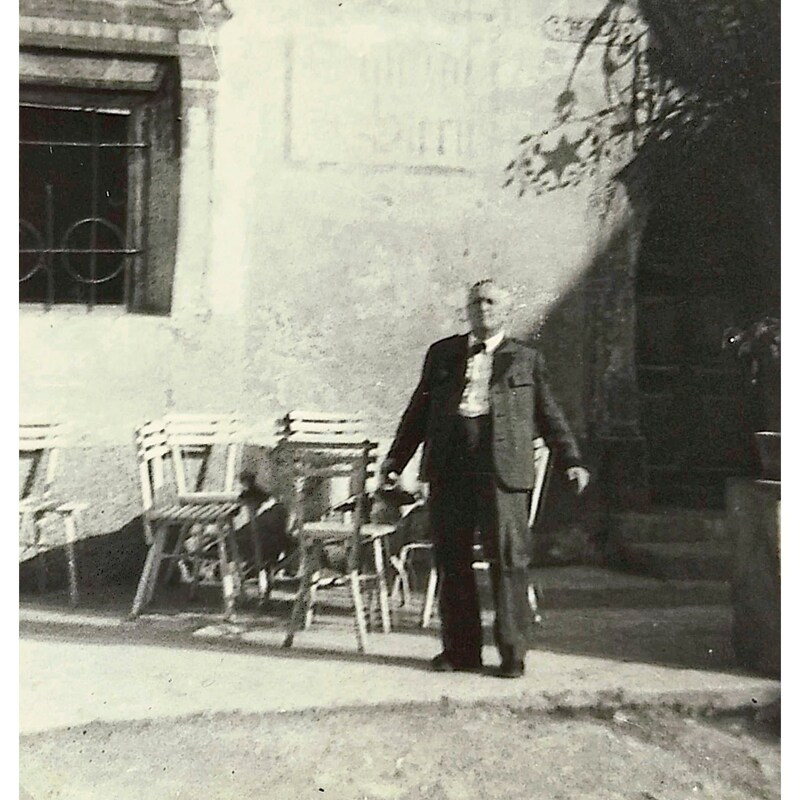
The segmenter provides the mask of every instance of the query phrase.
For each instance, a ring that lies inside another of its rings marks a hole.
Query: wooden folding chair
[[[325,587],[347,585],[350,589],[358,651],[365,652],[367,644],[367,621],[362,591],[365,586],[371,588],[370,619],[374,608],[374,594],[377,589],[383,631],[389,633],[391,625],[385,567],[385,538],[395,530],[393,525],[369,523],[367,519],[367,480],[375,458],[375,444],[367,439],[362,430],[363,421],[347,414],[308,412],[292,412],[281,420],[282,436],[273,454],[276,460],[288,463],[293,475],[294,513],[301,556],[300,584],[293,606],[284,646],[291,647],[298,629],[311,625],[318,590]],[[331,502],[337,481],[347,496],[342,502]],[[331,551],[337,551],[338,558],[331,561]]]
[[[198,583],[221,584],[224,614],[227,619],[233,614],[236,596],[242,588],[234,534],[234,521],[241,508],[234,486],[241,442],[239,421],[232,415],[176,415],[147,423],[136,429],[135,440],[142,493],[144,532],[149,548],[130,614],[135,618],[153,598],[161,564],[168,561],[166,579],[177,564],[193,595]],[[168,531],[177,528],[177,539],[171,551],[166,551]],[[208,490],[212,474],[222,476],[220,490]]]
[[[407,608],[410,604],[412,592],[416,584],[416,580],[412,581],[412,574],[416,579],[416,570],[414,564],[417,554],[424,554],[429,567],[432,568],[432,547],[429,535],[424,539],[417,539],[407,542],[401,546],[398,553],[388,559],[396,572],[392,586],[391,595],[392,600]],[[422,498],[406,509],[404,516],[422,512],[427,499]]]
[[[88,503],[67,502],[55,495],[54,486],[57,473],[60,450],[63,445],[63,426],[55,423],[19,424],[20,488],[19,511],[19,549],[20,560],[24,560],[32,554],[40,555],[38,566],[39,589],[44,592],[47,582],[47,568],[45,557],[47,551],[59,545],[60,541],[48,541],[45,530],[45,522],[51,514],[59,518],[64,527],[64,545],[66,554],[69,585],[69,600],[71,605],[77,604],[79,597],[77,563],[75,550],[80,524],[80,513],[88,508]]]
[[[543,439],[535,439],[534,470],[534,485],[532,491],[528,527],[532,531],[542,500],[549,472],[550,452]],[[433,563],[430,572],[420,618],[420,627],[428,628],[431,622],[438,590],[438,572]],[[528,601],[536,624],[541,621],[538,611],[538,600],[535,588],[531,582],[528,588]],[[473,569],[485,571],[489,569],[490,563],[484,559],[480,546],[476,545],[474,549],[475,559],[473,563]],[[422,543],[422,546],[433,547],[428,543]]]

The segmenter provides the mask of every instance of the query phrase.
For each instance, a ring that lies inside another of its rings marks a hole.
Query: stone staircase
[[[532,578],[538,594],[541,607],[544,611],[574,609],[597,609],[676,608],[684,606],[724,606],[730,604],[730,589],[727,582],[715,580],[690,580],[658,578],[591,566],[575,566],[571,567],[545,567],[532,570]]]
[[[733,566],[733,547],[727,535],[724,512],[677,508],[642,513],[630,512],[612,515],[609,532],[609,547],[612,557],[621,568],[636,574],[671,580],[725,582],[731,578]]]

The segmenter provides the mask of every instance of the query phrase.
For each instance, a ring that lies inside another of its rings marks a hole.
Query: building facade
[[[664,436],[659,400],[673,389],[641,383],[642,368],[660,376],[676,362],[674,303],[655,290],[644,296],[636,272],[647,253],[647,270],[659,274],[665,236],[615,174],[630,159],[635,135],[618,137],[613,147],[593,140],[591,123],[609,104],[609,93],[626,91],[638,66],[626,58],[639,29],[636,8],[621,5],[590,44],[586,37],[606,4],[601,0],[356,0],[352,2],[231,0],[22,0],[20,17],[21,191],[20,319],[22,416],[69,421],[76,434],[64,478],[66,488],[96,501],[87,529],[92,536],[119,530],[136,518],[138,498],[131,440],[134,425],[169,411],[237,411],[256,425],[297,407],[361,410],[373,422],[376,436],[389,437],[419,373],[426,346],[434,339],[464,329],[463,292],[472,281],[491,274],[512,288],[515,304],[513,333],[544,348],[555,386],[613,508],[643,507],[653,499],[652,451]],[[739,414],[716,387],[694,405],[709,413],[701,428],[710,442]],[[533,141],[526,191],[511,177]],[[706,466],[719,470],[731,460],[710,447]],[[648,326],[637,328],[637,308],[647,308]]]

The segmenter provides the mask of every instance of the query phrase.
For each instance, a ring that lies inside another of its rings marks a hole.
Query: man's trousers
[[[475,574],[472,566],[477,530],[485,557],[489,562],[495,610],[494,636],[502,661],[522,661],[529,645],[532,617],[528,601],[529,529],[530,492],[508,490],[496,481],[493,468],[490,417],[481,417],[458,421],[447,478],[432,485],[429,499],[435,563],[439,574],[439,604],[443,650],[453,666],[472,666],[480,662],[482,641],[479,600]]]

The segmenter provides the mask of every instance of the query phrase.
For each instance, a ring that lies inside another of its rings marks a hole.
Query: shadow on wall
[[[78,541],[76,547],[79,591],[81,595],[91,594],[97,590],[113,586],[131,587],[131,596],[143,566],[147,550],[145,543],[141,516],[137,516],[115,531],[94,536]],[[46,571],[46,591],[67,589],[67,558],[63,547],[55,547],[19,564],[19,590],[21,596],[39,592],[40,573],[43,567]]]
[[[544,354],[555,393],[580,444],[585,463],[593,479],[580,497],[565,476],[566,465],[556,459],[551,465],[549,478],[534,530],[534,561],[535,565],[608,564],[611,555],[607,550],[610,513],[629,492],[646,493],[644,473],[631,472],[629,454],[610,453],[601,441],[602,429],[623,426],[628,434],[639,429],[633,389],[635,385],[633,339],[626,331],[632,320],[634,296],[628,289],[633,216],[619,223],[603,238],[579,280],[554,303],[540,328],[530,331],[524,339]]]
[[[564,475],[564,465],[555,462],[536,528],[535,547],[536,564],[602,563],[605,540],[606,490],[590,440],[585,435],[587,410],[584,399],[590,366],[584,363],[584,287],[582,283],[574,287],[555,305],[540,332],[533,331],[525,338],[542,349],[548,360],[555,389],[580,440],[595,479],[583,495],[578,498]],[[65,455],[67,461],[59,490],[65,496],[89,500],[93,516],[86,531],[87,537],[77,544],[80,591],[90,593],[96,589],[118,586],[134,586],[141,572],[146,553],[141,516],[134,514],[136,508],[141,509],[135,459],[128,447],[82,449]],[[47,562],[48,587],[61,590],[67,587],[64,548],[55,548],[48,553],[20,564],[20,593],[26,594],[37,591],[39,563]],[[286,501],[290,490],[281,472],[271,461],[269,447],[244,447],[240,468],[256,473],[258,483]],[[610,257],[603,252],[594,259],[597,265],[606,265]],[[105,526],[120,520],[121,526],[109,531]],[[589,275],[597,271],[593,263]],[[95,480],[102,473],[103,481]]]
[[[80,594],[90,594],[116,586],[134,589],[142,571],[147,551],[144,536],[142,516],[138,515],[131,518],[116,530],[99,533],[90,528],[89,535],[77,542],[76,549],[79,589]],[[46,591],[65,591],[68,585],[65,548],[61,546],[54,546],[49,550],[19,564],[19,589],[21,595],[39,593],[42,567],[46,572]],[[116,516],[133,505],[141,505],[137,487],[132,480],[125,481],[127,470],[119,470],[120,465],[129,463],[116,458],[114,463],[117,473],[105,473],[110,495],[98,500],[93,508],[95,523],[107,514]],[[259,484],[284,497],[289,490],[285,486],[281,489],[279,474],[272,464],[267,447],[246,446],[242,454],[241,469],[257,473]],[[93,453],[89,461],[81,462],[79,471],[85,478],[88,463],[96,469],[104,454]],[[86,494],[85,484],[75,483],[78,488],[67,486],[76,496]]]

